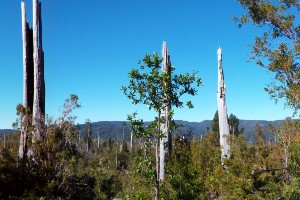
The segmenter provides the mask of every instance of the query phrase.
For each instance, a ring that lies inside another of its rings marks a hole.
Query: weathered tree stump
[[[230,133],[229,128],[227,113],[226,98],[226,87],[224,79],[224,75],[222,65],[222,50],[219,46],[218,52],[217,50],[218,58],[218,90],[217,95],[218,107],[219,125],[220,139],[221,155],[221,159],[228,158],[229,156],[229,148],[230,148],[227,141],[227,137]]]

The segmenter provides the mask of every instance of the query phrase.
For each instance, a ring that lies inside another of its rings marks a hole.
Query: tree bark
[[[221,155],[221,159],[228,158],[229,156],[229,148],[230,148],[227,142],[227,137],[230,133],[229,128],[227,113],[226,98],[226,88],[224,79],[224,75],[222,67],[222,50],[220,47],[217,52],[218,56],[218,90],[217,95],[218,107],[219,125],[220,139]]]
[[[160,138],[160,152],[159,150],[160,156],[160,162],[159,179],[161,182],[164,181],[165,171],[165,163],[166,157],[168,157],[171,153],[172,142],[171,138],[170,125],[170,118],[169,113],[171,109],[171,105],[169,97],[165,92],[164,97],[164,101],[162,110],[161,115],[161,117],[165,120],[161,125],[161,130],[164,135],[164,137]],[[171,76],[171,72],[170,67],[171,67],[170,58],[167,47],[166,48],[166,43],[164,40],[162,50],[162,59],[163,57],[162,65],[162,69],[163,73],[167,73],[170,77]],[[166,85],[165,86],[165,88],[171,87],[170,83],[166,82],[162,84]]]
[[[160,190],[159,186],[160,176],[160,145],[160,139],[158,136],[155,141],[156,145],[155,146],[156,165],[156,171],[155,188],[155,200],[159,200],[159,196]],[[160,123],[161,112],[159,109],[158,114],[158,119],[157,134],[160,135],[160,128],[161,124]]]
[[[130,148],[132,151],[133,139],[133,134],[131,132],[130,143]]]
[[[33,107],[33,88],[34,84],[33,67],[33,33],[26,20],[26,12],[25,3],[21,1],[22,23],[22,30],[23,52],[23,107],[27,109],[28,110],[32,111]],[[23,160],[25,153],[26,155],[27,147],[26,149],[27,144],[26,144],[28,128],[29,124],[29,117],[27,113],[23,113],[20,117],[21,121],[21,129],[19,149],[19,158]]]
[[[44,54],[42,40],[42,11],[41,6],[42,8],[42,4],[43,3],[39,2],[39,36],[39,55],[41,76],[41,107],[42,115],[45,116],[45,89],[44,72]]]
[[[97,141],[97,148],[99,152],[100,149],[100,138],[99,131],[97,131],[97,138],[98,136]]]
[[[33,140],[39,140],[41,139],[41,135],[43,123],[45,103],[44,98],[45,91],[44,86],[45,88],[44,81],[44,69],[43,56],[44,58],[43,52],[41,48],[42,47],[41,34],[41,19],[40,10],[41,4],[40,6],[39,0],[33,0],[33,49],[34,71],[34,87],[33,110],[33,124],[35,127],[34,135],[33,136]]]
[[[22,29],[23,49],[23,79],[24,83],[23,84],[23,105],[26,109],[28,106],[28,90],[27,92],[28,87],[27,82],[28,79],[27,74],[28,76],[27,69],[28,47],[28,29],[27,27],[28,25],[26,21],[26,14],[25,3],[23,2],[21,2],[22,22]],[[24,122],[25,121],[27,116],[23,116],[22,113],[20,117],[21,119],[21,130],[19,148],[19,158],[22,159],[23,159],[25,154],[26,136],[26,128]]]
[[[23,2],[21,2],[22,20],[22,30],[23,48],[23,106],[26,108],[30,107],[29,106],[29,95],[28,86],[27,82],[29,78],[28,75],[28,59],[30,52],[27,50],[29,50],[28,43],[28,25],[26,21],[26,12],[25,3]]]

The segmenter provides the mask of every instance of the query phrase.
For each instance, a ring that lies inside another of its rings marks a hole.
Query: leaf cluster
[[[177,75],[174,72],[175,68],[171,66],[168,66],[168,70],[164,73],[161,69],[161,65],[162,59],[155,53],[151,55],[148,54],[144,57],[143,62],[139,62],[140,66],[138,69],[132,69],[129,73],[130,83],[128,87],[122,86],[122,90],[125,95],[130,99],[131,99],[133,104],[137,104],[141,103],[147,106],[150,110],[153,109],[157,111],[166,107],[170,105],[177,107],[183,107],[183,103],[179,98],[185,94],[188,94],[193,96],[197,94],[197,90],[193,83],[196,83],[199,87],[202,83],[201,78],[196,76],[196,72]],[[192,103],[189,101],[186,103],[189,108],[193,107]]]
[[[264,30],[262,36],[256,36],[252,48],[251,57],[258,65],[266,68],[275,75],[273,80],[265,89],[276,102],[281,98],[285,98],[286,102],[286,105],[294,109],[295,115],[300,107],[300,92],[299,88],[300,84],[300,66],[299,62],[300,56],[300,26],[297,22],[300,11],[300,5],[298,0],[239,0],[239,2],[246,11],[246,14],[239,17],[235,17],[234,21],[238,22],[238,26],[241,27],[250,22]]]

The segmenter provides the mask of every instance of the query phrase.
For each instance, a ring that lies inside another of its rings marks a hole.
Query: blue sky
[[[217,49],[220,45],[223,50],[223,65],[227,90],[227,98],[228,114],[233,113],[240,119],[260,119],[271,120],[282,119],[292,114],[291,110],[285,109],[282,102],[276,105],[264,91],[264,87],[270,82],[272,74],[268,74],[266,70],[257,66],[251,62],[247,62],[250,51],[249,45],[253,42],[254,36],[261,32],[249,25],[242,29],[238,29],[232,18],[243,13],[241,6],[234,0],[227,1],[215,0],[207,1],[191,0],[187,1],[177,0],[148,0],[129,0],[125,1],[109,0],[42,0],[43,34],[43,46],[45,54],[46,113],[55,118],[59,115],[59,109],[69,94],[78,94],[82,107],[73,114],[78,116],[77,123],[83,123],[87,119],[93,121],[126,120],[127,114],[139,111],[139,117],[148,120],[153,119],[154,113],[150,111],[144,106],[134,106],[120,90],[122,85],[127,85],[129,81],[127,74],[130,69],[138,67],[138,61],[142,59],[146,53],[161,52],[162,41],[167,40],[167,46],[171,55],[171,62],[176,69],[176,73],[198,71],[204,82],[204,86],[200,88],[197,96],[190,98],[196,107],[190,110],[186,108],[175,111],[175,119],[199,122],[208,119],[212,119],[217,108],[216,92],[217,88]],[[18,103],[22,103],[22,79],[23,75],[21,19],[21,0],[10,0],[0,5],[0,28],[0,128],[11,128],[11,124],[17,119],[15,108]],[[32,0],[25,0],[28,20],[32,23]]]

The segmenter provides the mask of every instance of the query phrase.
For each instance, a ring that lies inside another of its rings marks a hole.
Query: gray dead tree
[[[230,149],[229,145],[227,141],[227,137],[228,137],[230,133],[229,128],[227,113],[226,98],[226,88],[224,79],[224,75],[222,65],[222,50],[219,46],[218,52],[217,50],[218,60],[218,90],[217,95],[218,107],[219,125],[220,139],[221,155],[221,159],[228,158],[229,156],[229,149]]]
[[[165,136],[161,138],[159,143],[160,147],[159,152],[159,180],[162,181],[164,180],[165,172],[165,163],[166,157],[170,155],[171,153],[172,144],[170,128],[170,118],[169,113],[171,109],[170,97],[168,95],[164,95],[164,99],[163,108],[161,112],[161,117],[163,120],[163,122],[161,122],[161,128],[160,126],[161,132]],[[162,48],[162,60],[163,58],[162,65],[162,69],[163,73],[168,73],[166,74],[171,75],[171,67],[170,56],[168,50],[166,46],[166,42],[164,40]],[[167,82],[163,84],[165,84],[166,88],[171,87],[171,83]]]
[[[34,136],[33,134],[34,139],[39,140],[41,139],[41,130],[42,130],[45,113],[45,93],[44,70],[44,53],[42,47],[42,30],[41,7],[41,3],[37,0],[33,0],[33,50],[34,72],[34,91],[32,121],[33,119],[33,126],[35,127]]]
[[[29,110],[32,110],[33,104],[33,37],[32,30],[29,26],[27,21],[26,20],[26,12],[25,3],[21,1],[22,21],[22,29],[23,51],[23,107]],[[29,116],[25,113],[21,116],[21,129],[19,149],[19,159],[23,159],[25,154],[26,154],[27,149],[26,144],[28,129],[28,120]]]
[[[97,149],[99,152],[100,148],[100,137],[99,128],[97,131]]]
[[[130,134],[130,150],[132,150],[133,140],[133,134]]]
[[[41,140],[41,129],[43,124],[43,120],[45,113],[45,92],[44,69],[44,53],[42,49],[42,30],[41,7],[41,2],[38,0],[33,0],[33,28],[30,28],[28,23],[26,19],[26,14],[25,3],[21,1],[22,21],[22,29],[23,51],[23,107],[28,110],[32,111],[32,123],[36,128],[33,134],[33,140]],[[28,129],[29,116],[25,113],[21,118],[21,132],[19,150],[19,158],[23,158],[26,153],[26,144]]]

